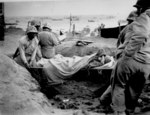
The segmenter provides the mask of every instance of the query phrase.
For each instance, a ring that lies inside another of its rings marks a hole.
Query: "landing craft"
[[[118,39],[118,37],[120,33],[121,30],[125,27],[127,26],[125,25],[121,25],[123,26],[119,26],[111,28],[102,28],[101,31],[101,37],[108,38],[114,38]]]

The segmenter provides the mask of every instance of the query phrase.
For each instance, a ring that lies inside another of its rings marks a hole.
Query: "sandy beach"
[[[0,85],[4,90],[2,90],[2,92],[5,90],[9,92],[5,95],[12,95],[13,92],[14,96],[10,97],[10,96],[6,99],[9,100],[13,100],[11,99],[15,98],[17,99],[12,102],[8,103],[4,100],[3,101],[4,96],[3,92],[0,100],[4,103],[5,101],[5,109],[0,113],[5,114],[3,113],[10,114],[12,111],[15,112],[12,107],[17,106],[13,104],[23,104],[23,107],[19,107],[16,113],[17,114],[19,114],[21,110],[22,111],[26,114],[32,112],[26,108],[27,105],[22,100],[21,102],[22,99],[26,100],[31,100],[31,103],[35,103],[39,104],[38,108],[39,110],[37,111],[50,111],[50,114],[59,115],[89,115],[87,114],[97,115],[101,113],[103,114],[102,112],[98,110],[97,105],[98,107],[99,102],[97,96],[96,98],[92,97],[95,95],[91,92],[93,92],[98,89],[101,85],[102,84],[90,82],[90,78],[86,79],[87,75],[83,76],[82,72],[77,74],[75,78],[79,79],[77,78],[82,75],[83,79],[80,81],[76,80],[72,80],[61,86],[57,86],[56,89],[59,93],[52,98],[48,99],[42,94],[38,88],[39,87],[35,81],[33,83],[32,79],[33,79],[27,71],[23,68],[16,73],[16,74],[12,71],[8,70],[9,75],[4,75],[6,76],[6,80],[11,78],[12,79],[16,80],[15,76],[23,76],[23,78],[18,78],[22,81],[17,81],[25,83],[18,87],[20,89],[14,88],[13,88],[18,86],[19,85],[15,84],[13,80],[9,81],[9,83],[5,83],[5,81],[1,81]],[[62,44],[61,45],[57,47],[57,53],[61,53],[62,55],[70,57],[74,55],[78,55],[83,56],[93,52],[96,52],[100,48],[107,45],[107,43],[110,43],[110,48],[115,46],[115,41],[113,44],[111,40],[116,41],[115,39],[106,40],[102,38],[101,40],[98,38],[88,38],[86,39],[91,40],[95,43],[92,46],[92,44],[86,47],[81,51],[82,47],[74,49],[76,41],[80,39],[74,38],[76,39],[72,39],[62,42]],[[18,65],[13,66],[14,65],[12,60],[7,57],[3,56],[3,54],[8,56],[14,53],[14,52],[18,46],[18,41],[23,34],[24,36],[24,31],[23,31],[19,28],[12,29],[11,27],[11,29],[7,29],[5,35],[5,40],[1,46],[0,45],[0,49],[1,55],[2,53],[1,59],[3,62],[0,71],[1,69],[1,78],[4,73],[4,67],[8,66],[12,66],[13,67],[12,68],[17,69],[13,71],[17,71]],[[26,82],[28,83],[26,84],[35,84],[36,86],[37,93],[33,94],[36,95],[40,95],[41,97],[37,97],[37,99],[32,99],[32,95],[30,95],[30,93],[32,94],[34,90],[29,90],[32,87],[28,86],[25,86]],[[12,92],[9,91],[11,89],[6,90],[5,87],[11,85],[13,82],[13,87]],[[43,107],[39,101],[41,101],[47,103],[44,109]],[[16,95],[15,96],[14,92],[18,91]],[[84,74],[87,74],[87,71],[84,71]],[[6,107],[11,104],[12,103],[12,106]],[[22,96],[25,93],[26,97]],[[27,93],[24,92],[28,91],[30,92],[26,94]],[[17,95],[20,98],[16,98],[16,96]],[[98,44],[98,41],[102,41],[100,42]],[[6,60],[10,60],[6,62]],[[95,75],[95,79],[97,79],[96,77]],[[28,79],[27,81],[24,79]],[[35,100],[39,100],[38,102]],[[3,108],[3,106],[0,107]],[[103,43],[106,42],[105,44]],[[66,49],[67,46],[67,51]],[[24,93],[22,94],[23,91]],[[41,109],[40,108],[41,105]]]
[[[34,79],[26,69],[19,66],[11,59],[4,55],[10,56],[14,52],[18,46],[18,41],[23,34],[24,36],[24,31],[20,28],[8,28],[5,33],[5,40],[1,46],[0,45],[0,49],[1,55],[0,62],[2,66],[0,66],[0,77],[5,77],[5,80],[1,79],[0,82],[1,91],[0,102],[1,102],[0,106],[0,110],[2,115],[4,114],[11,115],[12,111],[16,115],[22,113],[22,115],[35,115],[33,114],[40,115],[106,115],[105,112],[108,115],[111,115],[111,111],[107,108],[108,110],[101,108],[99,104],[99,98],[94,92],[104,85],[109,78],[111,71],[103,71],[101,74],[97,71],[86,71],[88,70],[80,71],[74,75],[75,79],[69,80],[62,85],[58,86],[54,88],[57,93],[51,97],[50,95],[54,93],[54,91],[49,89],[48,91],[49,93],[44,94],[40,90],[38,82]],[[100,49],[106,47],[107,54],[113,55],[116,46],[117,39],[111,38],[107,39],[98,37],[81,37],[83,38],[76,37],[68,38],[59,45],[57,46],[56,51],[58,54],[62,54],[64,56],[71,57],[75,55],[82,56],[88,55],[96,52]],[[78,40],[88,40],[94,42],[86,46],[79,47],[75,45]],[[142,115],[147,115],[150,113],[136,113]],[[143,97],[148,95],[147,92]],[[5,69],[9,67],[12,69]],[[148,104],[144,106],[149,107]],[[138,108],[137,111],[141,111]],[[28,101],[28,103],[25,102]]]
[[[116,53],[116,45],[118,40],[118,36],[122,29],[127,25],[130,12],[136,11],[134,6],[137,0],[128,1],[120,0],[47,0],[10,0],[13,2],[6,2],[7,0],[0,3],[0,11],[2,32],[5,29],[4,41],[0,41],[0,115],[114,115],[114,112],[111,107],[111,98],[109,98],[105,104],[108,103],[106,106],[100,103],[100,97],[108,87],[110,84],[111,73],[117,62],[114,57]],[[42,58],[28,68],[26,68],[16,63],[15,59],[12,58],[19,45],[20,38],[25,35],[27,27],[31,24],[31,20],[39,20],[41,27],[48,24],[55,36],[60,40],[58,45],[55,48],[56,54],[54,58],[48,59]],[[138,100],[134,113],[134,115],[150,115],[150,82],[147,81]],[[103,55],[104,52],[107,55]],[[2,36],[1,40],[3,40]]]

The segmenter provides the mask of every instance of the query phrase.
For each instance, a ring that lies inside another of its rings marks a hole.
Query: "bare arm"
[[[24,45],[20,42],[19,43],[19,50],[21,57],[22,61],[26,64],[28,63],[25,55],[25,49]]]
[[[31,63],[34,59],[35,60],[36,55],[38,47],[37,46],[34,50],[34,51],[31,57]]]
[[[35,48],[32,54],[31,58],[31,62],[35,60],[36,54],[39,54],[40,58],[41,56],[39,53],[39,49],[38,45],[39,41],[37,38],[33,38],[35,39]]]

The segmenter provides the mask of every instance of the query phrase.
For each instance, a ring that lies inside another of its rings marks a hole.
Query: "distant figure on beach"
[[[98,32],[98,36],[101,37],[101,29],[105,27],[105,24],[101,23],[101,25],[97,28]]]
[[[39,44],[41,48],[41,53],[43,58],[45,58],[49,59],[54,57],[55,55],[55,46],[59,44],[59,41],[58,40],[52,31],[52,30],[49,24],[45,24],[43,27],[43,31],[40,32],[38,36]]]
[[[62,35],[63,35],[63,32],[60,30],[59,34]]]
[[[19,55],[14,59],[18,64],[27,68],[31,67],[31,66],[34,62],[35,61],[39,60],[42,57],[39,51],[38,45],[38,41],[37,36],[38,32],[36,28],[33,26],[29,26],[26,31],[26,35],[22,37],[19,41]]]

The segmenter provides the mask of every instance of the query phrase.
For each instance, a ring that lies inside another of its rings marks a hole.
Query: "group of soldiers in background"
[[[31,20],[33,21],[29,21],[28,24],[25,36],[22,37],[19,41],[19,46],[15,53],[13,57],[16,62],[21,65],[27,68],[32,67],[32,66],[34,63],[42,58],[50,59],[51,58],[55,56],[55,46],[59,44],[60,42],[57,36],[53,33],[51,28],[49,24],[44,24],[43,28],[42,26],[41,28],[41,22],[37,20]]]

